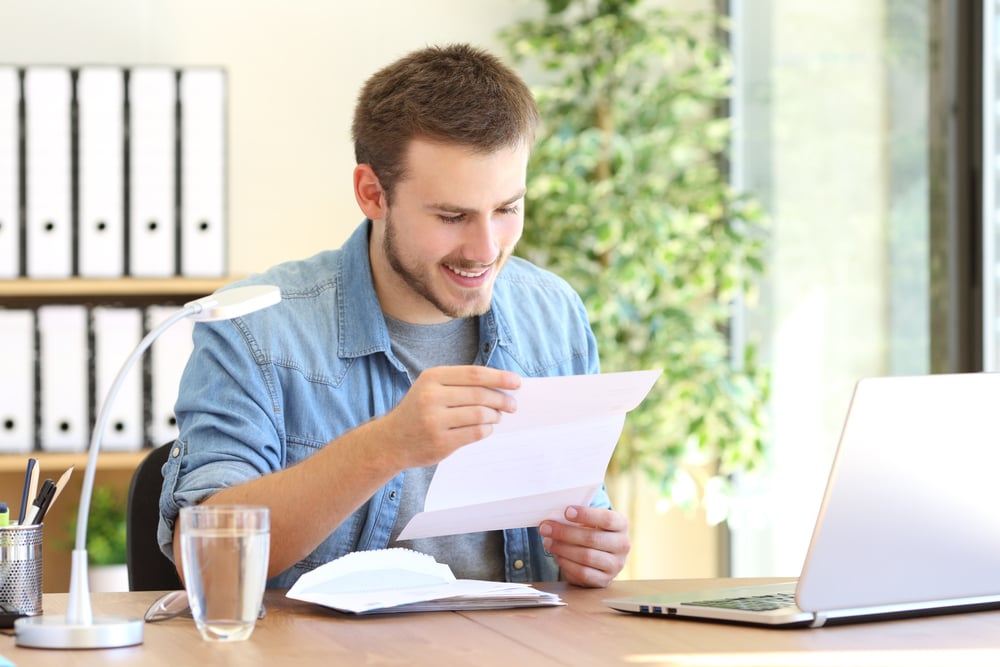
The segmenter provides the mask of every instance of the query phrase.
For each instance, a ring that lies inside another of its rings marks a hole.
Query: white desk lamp
[[[276,286],[262,285],[229,289],[192,301],[145,336],[119,371],[105,398],[91,436],[88,458],[83,478],[74,550],[73,549],[69,597],[66,614],[62,616],[43,615],[19,618],[15,622],[16,644],[24,647],[69,649],[80,648],[109,648],[135,645],[143,642],[143,620],[117,616],[93,616],[88,579],[88,556],[86,548],[87,523],[100,444],[113,402],[127,374],[154,340],[178,321],[187,318],[199,321],[213,321],[231,319],[278,303],[282,297]]]

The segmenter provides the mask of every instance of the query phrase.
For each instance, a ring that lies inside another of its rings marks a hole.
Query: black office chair
[[[127,509],[126,549],[129,590],[137,591],[177,590],[183,587],[173,563],[163,555],[159,548],[156,535],[159,518],[159,500],[162,483],[161,469],[174,445],[172,441],[150,451],[134,471],[128,492]]]

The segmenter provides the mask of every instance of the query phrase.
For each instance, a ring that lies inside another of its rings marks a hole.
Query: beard
[[[382,243],[382,250],[390,266],[407,287],[432,305],[447,317],[455,319],[480,316],[489,310],[491,298],[492,286],[472,291],[464,298],[458,297],[456,301],[447,300],[447,295],[436,293],[433,284],[435,267],[429,270],[422,269],[415,265],[407,265],[407,260],[400,248],[391,214],[386,212],[385,227]],[[453,258],[446,258],[439,262],[458,269],[472,271],[481,270],[489,265]],[[501,250],[492,264],[495,278],[509,254]]]

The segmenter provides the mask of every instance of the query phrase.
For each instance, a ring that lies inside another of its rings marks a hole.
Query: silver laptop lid
[[[797,601],[802,610],[819,611],[977,597],[1000,594],[1000,419],[1000,373],[972,373],[864,379],[857,383],[798,586]]]

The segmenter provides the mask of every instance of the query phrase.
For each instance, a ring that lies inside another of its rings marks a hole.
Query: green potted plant
[[[111,590],[128,590],[128,582],[126,560],[126,507],[113,486],[100,484],[93,489],[87,524],[87,539],[88,569],[91,591]],[[67,526],[67,540],[71,549],[75,539],[78,514],[78,508],[72,514]]]
[[[753,344],[734,354],[729,332],[734,305],[753,301],[755,283],[763,270],[765,232],[760,208],[753,199],[733,191],[725,170],[731,123],[720,111],[728,97],[731,73],[720,16],[675,12],[637,0],[546,0],[544,17],[515,23],[499,34],[518,65],[530,66],[543,121],[529,167],[525,231],[517,252],[565,277],[581,295],[590,315],[606,372],[658,367],[664,372],[650,396],[629,417],[609,470],[609,479],[633,478],[628,487],[634,494],[636,474],[655,481],[662,498],[683,507],[705,503],[711,522],[726,518],[731,476],[760,464],[765,447],[769,374],[758,363]]]

